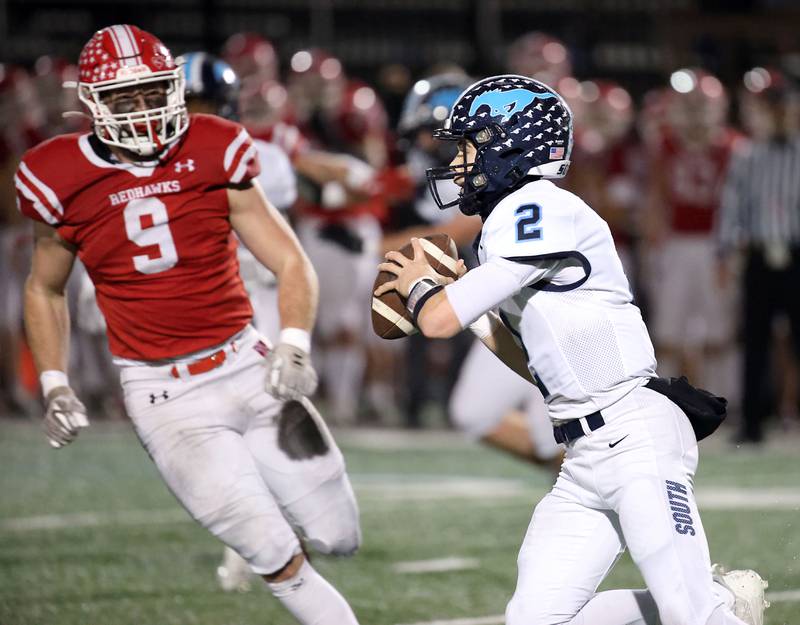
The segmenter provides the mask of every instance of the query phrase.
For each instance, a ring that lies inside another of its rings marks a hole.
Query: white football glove
[[[266,355],[265,362],[267,368],[266,391],[279,400],[290,400],[312,395],[316,390],[318,383],[317,373],[312,367],[309,354],[304,350],[288,343],[280,343]]]
[[[46,398],[46,411],[44,419],[44,427],[51,446],[58,449],[72,442],[78,435],[80,428],[89,427],[89,422],[85,407],[78,399],[71,388],[64,386],[60,386],[53,389]]]

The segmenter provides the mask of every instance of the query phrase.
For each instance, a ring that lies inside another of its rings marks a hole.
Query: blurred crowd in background
[[[488,71],[529,75],[558,89],[575,114],[572,165],[562,185],[580,196],[609,223],[637,302],[642,309],[656,347],[660,375],[686,374],[694,383],[729,398],[738,442],[759,443],[771,429],[798,427],[800,330],[800,105],[796,85],[800,44],[760,55],[733,77],[718,77],[700,53],[693,65],[664,67],[660,85],[627,84],[623,76],[575,75],[573,57],[591,52],[551,34],[531,30],[495,51],[496,64],[463,67],[443,53],[437,64],[418,70],[393,62],[368,75],[354,74],[343,59],[322,48],[281,49],[259,32],[238,32],[186,66],[188,90],[205,99],[208,111],[238,119],[257,138],[280,150],[291,165],[281,179],[296,179],[296,190],[268,196],[286,213],[317,270],[320,281],[320,310],[314,349],[326,417],[334,424],[439,427],[460,419],[451,396],[471,341],[467,335],[443,342],[419,338],[385,342],[373,334],[370,321],[371,288],[381,254],[404,245],[410,237],[447,231],[457,242],[464,258],[474,264],[470,244],[480,228],[479,219],[437,209],[427,193],[425,168],[449,163],[451,154],[431,138],[461,90]],[[78,79],[73,58],[45,55],[26,63],[0,65],[0,414],[40,415],[37,379],[26,344],[22,316],[22,289],[30,261],[31,229],[15,208],[13,175],[24,150],[59,133],[89,131],[87,117],[62,113],[81,110],[74,90],[61,85]],[[94,418],[121,418],[124,413],[91,286],[78,269],[69,284],[73,331],[70,378]],[[255,299],[275,286],[243,255],[242,274]],[[255,314],[275,319],[268,295]],[[175,54],[191,52],[172,45]]]

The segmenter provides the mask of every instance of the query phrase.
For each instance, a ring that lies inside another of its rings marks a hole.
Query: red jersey
[[[235,239],[232,234],[226,188],[259,175],[256,151],[249,134],[238,124],[210,115],[192,115],[187,133],[155,161],[133,165],[119,162],[93,134],[60,135],[26,152],[15,177],[20,210],[29,217],[55,227],[64,240],[74,245],[96,288],[98,305],[106,318],[110,350],[117,357],[150,361],[172,358],[216,345],[244,328],[253,313],[239,274]]]
[[[678,140],[667,135],[663,138],[662,149],[657,165],[665,179],[664,191],[666,195],[663,199],[670,216],[672,232],[704,234],[711,233],[714,221],[714,217],[720,202],[722,189],[728,165],[734,146],[740,137],[734,130],[723,129],[708,146],[698,149],[692,149],[682,146]]]

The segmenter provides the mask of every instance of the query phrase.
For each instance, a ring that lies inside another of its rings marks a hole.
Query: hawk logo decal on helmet
[[[473,100],[469,110],[469,115],[474,116],[482,106],[489,106],[491,118],[500,117],[500,123],[510,120],[513,115],[523,110],[536,99],[547,99],[557,97],[552,93],[535,93],[526,89],[519,88],[506,91],[498,90],[485,91]]]
[[[440,209],[458,205],[462,213],[487,215],[502,198],[529,181],[541,178],[562,178],[567,172],[573,141],[572,112],[562,97],[550,87],[539,81],[521,75],[501,75],[486,78],[471,85],[459,96],[442,128],[434,132],[434,137],[443,141],[469,142],[475,150],[474,162],[466,162],[466,149],[461,149],[462,162],[453,161],[449,166],[429,168],[426,173],[431,194]],[[454,186],[459,189],[455,198],[452,192]]]

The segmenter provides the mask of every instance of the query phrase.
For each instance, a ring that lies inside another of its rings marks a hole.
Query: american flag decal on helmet
[[[565,147],[550,147],[549,152],[549,159],[563,159],[565,152]]]

